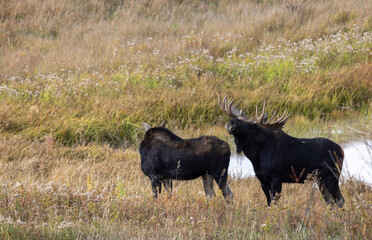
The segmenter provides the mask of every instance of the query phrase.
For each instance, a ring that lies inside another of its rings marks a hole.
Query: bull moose
[[[167,192],[172,191],[172,179],[179,180],[189,180],[197,178],[201,176],[203,180],[204,189],[207,196],[211,197],[215,195],[213,187],[213,178],[221,190],[226,201],[229,203],[233,201],[233,195],[227,182],[229,165],[231,152],[228,143],[214,136],[202,136],[198,138],[190,139],[183,139],[177,136],[165,127],[165,122],[159,127],[153,128],[146,123],[141,124],[146,133],[142,142],[141,142],[139,150],[141,158],[141,170],[150,178],[153,194],[156,199],[161,190],[162,182]]]
[[[316,138],[308,139],[291,137],[281,130],[291,114],[287,114],[287,109],[284,113],[277,121],[272,122],[276,112],[274,112],[271,118],[267,120],[268,116],[265,112],[265,102],[263,106],[262,114],[258,116],[257,105],[255,119],[251,119],[246,116],[242,110],[233,105],[234,100],[228,101],[225,96],[222,102],[218,99],[219,105],[223,112],[232,118],[225,126],[229,134],[233,134],[238,154],[242,152],[252,163],[256,177],[259,179],[262,188],[266,196],[268,205],[278,200],[282,187],[282,183],[303,183],[309,174],[313,174],[317,172],[317,181],[322,195],[327,203],[331,205],[337,204],[338,207],[342,207],[344,203],[344,199],[340,191],[339,185],[339,181],[344,155],[342,148],[337,144],[330,140],[325,138]]]

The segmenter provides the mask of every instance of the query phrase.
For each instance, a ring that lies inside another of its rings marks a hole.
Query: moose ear
[[[167,123],[167,120],[165,120],[161,125],[160,127],[165,128]]]
[[[152,128],[149,124],[145,123],[142,123],[142,127],[145,132],[146,132],[150,129]]]

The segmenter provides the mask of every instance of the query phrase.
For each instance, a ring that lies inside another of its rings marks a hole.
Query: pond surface
[[[341,175],[346,179],[352,177],[365,182],[372,185],[372,140],[367,141],[354,142],[343,145],[343,148],[345,153],[345,157],[344,161]],[[236,178],[243,178],[255,176],[254,172],[253,167],[249,159],[242,154],[241,155],[233,154],[230,159],[229,174]]]

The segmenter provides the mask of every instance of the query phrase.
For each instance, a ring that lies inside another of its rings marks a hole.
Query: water
[[[230,158],[229,171],[228,171],[230,175],[234,176],[232,177],[243,178],[250,177],[255,175],[252,164],[248,158],[246,158],[243,154],[237,155],[239,154],[233,154]]]
[[[343,147],[345,155],[342,172],[341,174],[343,178],[347,179],[351,177],[355,178],[371,185],[372,185],[372,141],[370,140],[368,141],[354,142],[347,144]],[[235,154],[231,156],[229,170],[229,174],[234,177],[243,178],[255,176],[252,164],[243,154],[241,155]]]
[[[372,185],[372,141],[365,142],[355,142],[348,144],[344,147],[345,159],[342,172],[342,176],[346,178],[354,177],[367,183]]]

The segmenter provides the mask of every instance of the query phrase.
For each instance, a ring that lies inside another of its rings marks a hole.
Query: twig
[[[306,226],[308,222],[310,210],[312,202],[312,200],[314,196],[316,189],[316,188],[313,183],[312,190],[312,191],[310,195],[309,202],[308,202],[306,210],[303,218],[299,227],[298,231],[299,233],[302,229],[303,230],[302,234],[305,234]]]
[[[363,134],[368,136],[372,134],[365,132],[361,131],[349,126],[347,126],[348,128],[358,133]]]

